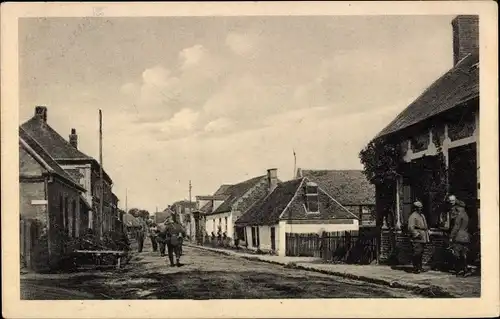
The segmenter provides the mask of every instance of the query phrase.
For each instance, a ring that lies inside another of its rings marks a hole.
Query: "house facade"
[[[269,169],[266,175],[260,176],[232,185],[223,185],[213,196],[197,196],[197,200],[201,205],[201,209],[205,226],[205,232],[210,236],[212,233],[217,236],[219,231],[226,234],[227,238],[234,238],[236,232],[241,230],[235,229],[234,222],[253,204],[257,201],[265,197],[269,192],[269,190],[276,186],[278,182],[277,173],[277,169]]]
[[[382,230],[380,248],[380,260],[392,260],[397,263],[408,263],[411,252],[410,240],[406,232],[408,218],[412,211],[412,203],[417,200],[421,201],[431,232],[431,243],[425,256],[426,262],[439,264],[442,249],[446,246],[447,230],[440,221],[440,216],[447,211],[445,200],[448,195],[454,195],[465,204],[470,221],[469,230],[478,243],[479,229],[479,85],[478,16],[458,16],[452,21],[453,35],[453,67],[437,80],[373,139],[395,146],[399,154],[397,179],[390,185],[377,185],[376,190],[378,222]]]
[[[86,204],[92,208],[88,215],[88,227],[100,234],[110,231],[113,226],[113,218],[117,215],[116,205],[117,198],[113,197],[112,188],[113,184],[111,179],[107,173],[103,170],[103,176],[104,198],[101,199],[101,191],[100,164],[93,158],[85,154],[78,149],[78,137],[75,129],[72,129],[68,141],[66,140],[49,125],[47,121],[48,115],[48,109],[44,106],[37,106],[33,117],[20,126],[35,139],[66,172],[86,190],[84,197]],[[103,216],[99,216],[101,200],[103,200]]]
[[[169,208],[176,213],[178,217],[181,224],[185,228],[187,236],[191,237],[195,234],[194,227],[194,219],[192,213],[196,208],[196,203],[188,200],[183,200],[173,203]]]
[[[361,170],[316,170],[304,169],[298,168],[296,178],[306,177],[311,181],[316,183],[344,207],[354,214],[358,216],[360,222],[359,226],[363,228],[376,226],[375,209],[375,186],[369,182]]]
[[[269,252],[273,252],[283,256],[287,255],[287,243],[286,238],[287,234],[308,234],[326,232],[358,230],[359,226],[358,217],[340,204],[324,190],[315,183],[306,178],[300,178],[280,183],[264,198],[252,205],[236,222],[236,228],[241,229],[238,233],[240,241],[249,248]]]
[[[21,263],[22,267],[35,270],[46,270],[52,268],[56,268],[66,252],[66,244],[69,239],[77,237],[85,228],[85,217],[88,213],[89,208],[82,196],[85,192],[84,188],[71,177],[46,151],[39,143],[23,129],[19,127],[19,160],[20,204],[20,243]]]

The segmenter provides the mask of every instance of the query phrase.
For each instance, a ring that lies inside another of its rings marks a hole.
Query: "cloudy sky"
[[[128,189],[128,207],[141,207],[151,210],[188,197],[188,181],[192,180],[193,196],[211,194],[223,183],[234,183],[265,173],[268,168],[277,167],[279,178],[286,180],[293,176],[293,148],[297,154],[297,167],[324,169],[362,169],[357,155],[367,142],[452,64],[451,16],[267,17],[61,18],[39,19],[21,19],[19,24],[20,80],[20,122],[32,117],[35,105],[48,105],[48,123],[65,137],[75,127],[79,136],[79,149],[98,159],[98,110],[103,109],[104,133],[104,167],[114,180],[114,190],[121,200],[121,207],[125,206],[125,190]]]

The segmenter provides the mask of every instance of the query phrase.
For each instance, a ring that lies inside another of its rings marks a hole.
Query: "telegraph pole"
[[[102,240],[103,232],[103,223],[104,193],[103,167],[102,145],[103,136],[102,129],[102,112],[103,111],[99,110],[99,149],[100,171],[100,182],[101,186],[100,191],[100,212],[98,220],[99,224],[99,229],[100,237]]]

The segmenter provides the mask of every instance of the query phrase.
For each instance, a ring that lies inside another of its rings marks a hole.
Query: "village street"
[[[289,269],[281,266],[224,255],[192,247],[184,247],[184,254],[181,267],[170,267],[158,253],[152,253],[149,245],[144,252],[138,254],[121,270],[112,269],[98,271],[94,270],[70,274],[36,275],[36,279],[32,276],[27,276],[21,280],[21,299],[28,299],[191,299],[229,299],[294,298],[414,298],[419,296],[404,290],[375,285],[297,269]]]

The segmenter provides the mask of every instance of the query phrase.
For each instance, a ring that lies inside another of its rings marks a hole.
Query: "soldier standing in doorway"
[[[470,243],[470,235],[468,231],[469,218],[465,209],[465,204],[452,195],[447,199],[451,205],[450,216],[450,227],[451,229],[449,235],[450,248],[455,258],[455,268],[457,276],[469,276],[467,261],[468,247]]]

